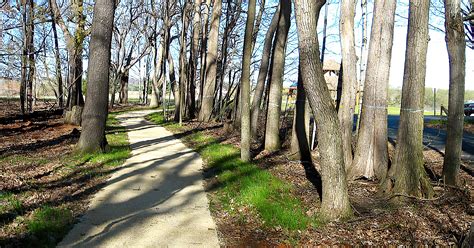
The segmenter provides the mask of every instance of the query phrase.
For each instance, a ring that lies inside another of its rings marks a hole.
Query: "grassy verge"
[[[28,181],[29,186],[18,188],[13,187],[7,190],[0,190],[0,247],[6,246],[47,247],[53,247],[65,236],[77,217],[85,208],[84,204],[89,196],[95,192],[106,179],[108,175],[116,170],[130,155],[130,149],[127,134],[124,127],[120,126],[116,117],[117,113],[110,113],[107,122],[106,135],[109,147],[106,153],[81,154],[71,151],[65,154],[49,154],[47,160],[35,154],[15,154],[0,159],[0,167],[13,169],[17,167],[24,168],[31,168],[29,173],[36,173],[35,168],[42,166],[50,170],[46,179],[41,175],[33,177]],[[74,188],[73,192],[83,192],[75,196],[70,195],[65,188]],[[32,200],[34,196],[36,200]]]
[[[305,214],[306,208],[301,201],[292,194],[293,189],[292,185],[279,179],[268,171],[260,168],[256,164],[240,161],[240,150],[231,144],[223,144],[217,139],[200,131],[189,131],[175,123],[165,123],[161,113],[154,113],[147,116],[147,119],[163,126],[181,137],[184,142],[200,153],[206,163],[207,170],[211,172],[212,184],[211,211],[216,211],[217,206],[238,219],[244,219],[245,214],[249,214],[259,219],[263,227],[279,227],[288,231],[303,230],[312,225],[318,225],[318,219]]]
[[[448,121],[446,120],[448,119],[437,119],[435,120],[431,120],[425,123],[428,124],[435,125],[446,126]],[[474,125],[474,120],[472,119],[465,119],[464,121],[464,125]]]
[[[400,107],[389,106],[387,110],[388,111],[388,115],[400,115]],[[434,112],[433,111],[429,111],[425,110],[424,113],[425,116],[433,116],[434,114]]]

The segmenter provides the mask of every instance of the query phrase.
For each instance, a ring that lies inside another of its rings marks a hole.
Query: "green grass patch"
[[[434,120],[429,120],[429,121],[425,123],[427,124],[436,125],[440,125],[444,126],[447,125],[448,120],[446,119],[436,119]],[[465,125],[470,124],[474,124],[474,119],[465,119],[464,122]]]
[[[80,164],[89,163],[101,164],[105,166],[110,166],[114,167],[122,164],[130,155],[131,150],[129,146],[128,136],[125,127],[121,126],[117,118],[118,113],[111,113],[108,117],[106,127],[106,137],[108,146],[105,152],[101,153],[74,153],[70,159],[70,165],[74,167],[75,166]]]
[[[72,224],[74,219],[71,211],[65,208],[59,207],[55,207],[43,206],[33,212],[31,217],[27,221],[27,230],[34,238],[31,239],[31,243],[32,241],[36,247],[52,247],[64,237]]]
[[[387,111],[388,111],[388,115],[400,115],[400,107],[390,106],[388,106]],[[433,116],[434,114],[434,112],[433,111],[429,111],[425,110],[424,113],[425,116]]]
[[[160,112],[154,112],[156,113],[152,113],[146,116],[145,119],[154,123],[165,127],[171,131],[174,132],[180,132],[180,130],[182,130],[178,123],[173,122],[165,120],[163,114]]]
[[[53,247],[66,235],[74,220],[73,212],[77,211],[76,200],[71,198],[71,203],[67,197],[65,202],[42,202],[41,198],[33,207],[23,204],[22,199],[27,202],[29,196],[46,190],[40,182],[36,188],[37,182],[35,178],[30,178],[28,183],[34,186],[20,193],[13,191],[0,191],[0,216],[4,217],[5,225],[0,225],[0,228],[14,234],[16,242],[21,246],[28,247]],[[101,180],[114,171],[114,167],[122,165],[125,160],[130,157],[131,151],[125,127],[121,126],[116,117],[118,113],[109,113],[106,129],[106,136],[108,143],[108,147],[104,153],[90,153],[82,154],[78,152],[72,152],[65,154],[52,154],[45,159],[34,154],[23,155],[16,154],[0,158],[0,166],[14,167],[19,166],[26,168],[49,163],[56,165],[51,174],[58,178],[53,181],[59,184],[77,180],[84,181],[97,179]],[[8,241],[0,239],[1,248]]]
[[[240,158],[240,150],[231,144],[222,144],[215,138],[200,132],[194,132],[183,137],[184,141],[192,146],[199,153],[206,162],[209,169],[215,172],[217,183],[213,189],[215,193],[215,201],[224,208],[225,211],[230,213],[238,218],[242,215],[238,209],[247,208],[261,219],[264,226],[269,227],[274,227],[278,226],[288,231],[303,230],[311,225],[316,226],[319,224],[317,218],[306,215],[306,209],[301,201],[292,194],[293,186],[290,184],[281,180],[267,171],[260,168],[254,163],[243,162]],[[158,124],[162,125],[164,121],[160,113],[153,113],[146,118]],[[185,130],[173,123],[171,131],[181,133]],[[211,205],[216,204],[211,202]]]
[[[17,214],[21,214],[24,210],[23,203],[19,200],[17,196],[11,193],[7,192],[1,192],[0,190],[0,213],[13,212]]]

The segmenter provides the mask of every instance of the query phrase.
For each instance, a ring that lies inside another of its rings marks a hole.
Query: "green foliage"
[[[293,195],[293,189],[292,185],[279,179],[267,171],[260,168],[254,163],[243,162],[240,158],[240,150],[231,144],[222,144],[216,139],[201,132],[194,132],[183,137],[185,142],[192,145],[195,150],[199,152],[207,163],[208,168],[216,174],[217,183],[213,190],[216,196],[212,205],[218,203],[228,212],[237,217],[241,216],[244,209],[249,209],[251,213],[255,214],[261,219],[265,226],[270,227],[278,226],[286,230],[305,230],[310,224],[316,227],[319,223],[317,219],[306,215],[306,210],[301,201]],[[164,123],[160,113],[155,113],[148,116],[148,119],[158,124]],[[177,126],[173,126],[173,131],[180,133],[184,130]]]
[[[23,204],[18,198],[18,197],[11,193],[7,192],[1,192],[0,190],[0,213],[13,212],[17,214],[20,214],[24,212],[24,208]]]
[[[37,247],[54,247],[57,242],[66,234],[74,220],[71,211],[65,208],[44,206],[33,212],[31,218],[27,222],[27,229],[30,234],[34,235],[31,241]]]

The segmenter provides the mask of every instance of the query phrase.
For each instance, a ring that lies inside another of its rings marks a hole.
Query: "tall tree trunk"
[[[104,151],[106,145],[105,128],[108,111],[108,100],[109,74],[111,51],[111,43],[113,27],[115,7],[115,0],[97,0],[94,8],[94,12],[91,30],[90,54],[88,66],[88,82],[87,99],[82,116],[82,130],[77,149],[82,152],[91,152]]]
[[[280,125],[281,101],[282,95],[283,77],[285,62],[288,33],[291,23],[290,19],[291,11],[291,0],[280,0],[281,10],[278,27],[275,38],[273,52],[273,71],[271,77],[269,101],[265,134],[265,150],[272,152],[279,150],[281,146],[279,135]]]
[[[24,44],[22,48],[21,65],[21,72],[20,95],[20,103],[21,111],[24,115],[25,114],[26,108],[25,109],[26,99],[26,91],[27,81],[28,53],[28,45],[27,47],[28,39],[28,29],[27,25],[28,19],[27,5],[28,5],[26,1],[25,1],[23,2],[22,3],[22,22],[23,40]]]
[[[264,92],[266,79],[269,72],[268,67],[269,67],[270,55],[272,50],[273,38],[275,34],[277,28],[280,15],[280,5],[278,5],[277,9],[272,19],[269,27],[266,34],[263,48],[262,57],[260,64],[258,77],[251,108],[251,124],[252,138],[256,139],[257,132],[258,128],[258,121],[261,109],[263,92]]]
[[[201,44],[200,69],[200,89],[199,93],[200,101],[200,108],[202,108],[203,97],[204,93],[204,87],[206,80],[206,76],[207,68],[206,70],[207,60],[207,55],[208,37],[209,15],[211,0],[206,0],[204,8],[201,16],[203,25],[202,26],[202,40]]]
[[[396,5],[396,1],[375,0],[371,35],[367,65],[366,78],[364,86],[364,90],[360,129],[358,136],[358,141],[352,166],[349,168],[348,173],[349,178],[354,179],[362,178],[382,180],[386,175],[388,167],[387,126],[387,92],[389,79],[391,56],[393,41],[394,20]]]
[[[221,105],[222,98],[224,81],[224,77],[226,69],[227,61],[227,51],[229,35],[230,31],[229,26],[231,11],[231,6],[232,2],[228,1],[226,13],[226,18],[225,27],[222,40],[221,53],[222,61],[220,71],[221,76],[219,77],[218,96],[216,109],[216,113],[218,114],[220,113],[222,104]]]
[[[151,63],[150,58],[149,56],[146,61],[145,72],[145,76],[143,84],[143,104],[146,105],[148,104],[148,95],[149,83],[151,66],[150,63]]]
[[[67,106],[68,110],[72,110],[72,107],[77,106],[84,106],[84,101],[82,91],[82,74],[83,70],[82,55],[82,47],[69,52],[70,53],[68,67],[69,65],[69,73],[70,71],[68,82],[69,90],[67,102]]]
[[[69,75],[68,78],[68,90],[69,88],[67,103],[67,109],[71,110],[73,106],[84,106],[84,100],[82,90],[82,82],[83,64],[82,59],[83,43],[86,35],[85,32],[85,27],[86,19],[84,13],[83,0],[78,0],[74,1],[71,7],[71,11],[77,22],[74,35],[71,34],[68,27],[64,22],[61,16],[61,12],[57,5],[56,0],[51,0],[50,4],[54,12],[54,15],[58,25],[59,25],[66,40],[66,45],[68,52],[69,59],[68,64]]]
[[[26,35],[27,39],[27,43],[26,44],[28,52],[28,63],[27,86],[27,108],[28,112],[33,112],[33,99],[34,95],[33,88],[33,83],[35,75],[35,60],[34,37],[34,0],[28,0],[28,12],[27,31]]]
[[[189,116],[191,119],[195,117],[196,107],[196,102],[195,98],[196,90],[196,77],[198,61],[199,53],[199,45],[201,30],[201,6],[202,0],[194,0],[194,12],[192,28],[193,32],[190,53],[190,60],[189,69],[190,79],[188,83],[189,85],[189,92],[188,92],[190,100],[189,110]]]
[[[111,94],[110,103],[109,107],[112,108],[115,106],[115,100],[116,96],[117,86],[120,82],[119,81],[121,77],[118,72],[113,73],[115,74],[113,79],[112,81]]]
[[[155,108],[159,106],[159,94],[160,90],[159,85],[159,79],[161,71],[161,67],[163,58],[163,54],[165,53],[165,46],[164,41],[161,41],[156,49],[157,49],[157,52],[155,52],[155,57],[154,59],[155,63],[155,67],[152,80],[151,82],[152,86],[152,90],[150,102],[149,106],[153,108]]]
[[[180,111],[179,122],[181,126],[185,114],[186,96],[187,75],[187,65],[186,60],[187,62],[186,53],[187,41],[186,36],[187,38],[188,20],[187,16],[188,14],[188,6],[189,6],[187,2],[185,2],[182,12],[182,23],[181,38],[181,42],[179,62],[179,71],[180,75],[179,80],[179,91],[180,107],[181,105]]]
[[[255,46],[257,38],[258,38],[258,32],[259,32],[265,6],[265,0],[262,0],[260,1],[259,10],[256,17],[252,37],[252,51],[254,51]],[[239,0],[237,4],[240,6],[241,2],[241,0]]]
[[[70,54],[70,63],[69,61],[70,69],[70,75],[69,82],[70,88],[68,98],[68,109],[71,110],[75,106],[84,106],[84,100],[82,90],[82,83],[83,63],[82,58],[83,48],[83,44],[85,37],[85,16],[83,12],[83,0],[74,1],[74,3],[72,7],[74,14],[77,18],[78,21],[73,40],[68,40],[67,43],[72,42],[73,48],[69,48],[68,51]]]
[[[54,43],[56,68],[56,77],[58,85],[58,100],[59,108],[64,108],[64,103],[62,74],[61,65],[60,52],[59,48],[57,31],[56,26],[56,18],[57,18],[54,13],[53,9],[51,6],[51,0],[49,0],[50,12],[51,16],[53,17],[53,21],[51,22],[53,34]]]
[[[426,58],[428,46],[428,40],[429,0],[413,0],[409,2],[409,9],[407,43],[402,94],[400,119],[394,160],[387,176],[383,183],[382,190],[389,194],[405,194],[420,197],[431,197],[433,193],[432,187],[424,169],[423,156],[423,132],[424,96],[426,69]]]
[[[129,70],[125,70],[122,74],[121,72],[120,83],[119,98],[119,102],[122,104],[127,104],[128,102],[128,88],[129,74]]]
[[[219,26],[221,14],[222,0],[214,0],[214,4],[212,12],[211,22],[211,26],[209,34],[208,43],[208,50],[206,60],[206,71],[205,76],[206,78],[203,90],[203,94],[201,107],[199,115],[199,121],[203,121],[208,122],[211,118],[214,100],[214,95],[216,86],[217,64],[217,58]]]
[[[341,126],[342,134],[345,163],[346,167],[350,166],[352,162],[352,137],[353,123],[355,108],[355,102],[357,87],[357,70],[356,65],[357,61],[357,57],[355,49],[354,26],[354,22],[356,2],[355,0],[342,0],[341,5],[340,34],[341,32],[342,68],[340,78],[342,77],[342,95],[338,113]]]
[[[177,85],[175,73],[175,71],[173,59],[171,53],[168,53],[169,73],[169,75],[171,90],[173,93],[175,106],[174,115],[174,121],[177,122],[179,121],[180,105],[179,87]]]
[[[127,104],[128,102],[128,93],[129,73],[129,69],[124,69],[126,70],[121,73],[120,84],[120,89],[119,102],[122,104]],[[125,60],[125,64],[123,68],[125,68],[129,67],[132,59],[133,48],[132,50],[131,48]]]
[[[250,148],[251,144],[251,140],[250,109],[250,77],[252,50],[252,39],[255,19],[256,7],[256,0],[249,0],[248,4],[247,19],[246,23],[244,43],[243,54],[242,68],[241,81],[241,159],[244,161],[251,161],[251,153]]]
[[[362,35],[361,50],[360,54],[361,54],[359,61],[360,68],[359,69],[359,77],[360,81],[358,85],[358,97],[357,95],[358,112],[356,128],[356,133],[360,132],[359,131],[360,123],[361,119],[362,101],[363,90],[365,82],[368,49],[367,42],[368,41],[367,36],[368,23],[367,19],[367,14],[368,10],[367,5],[367,0],[361,0],[361,9]]]
[[[319,129],[318,138],[320,157],[322,184],[322,192],[321,217],[331,220],[349,217],[352,213],[347,190],[347,183],[344,168],[344,162],[342,141],[339,123],[336,111],[323,75],[322,66],[320,61],[318,40],[317,35],[317,22],[320,10],[325,1],[323,0],[295,0],[295,11],[299,41],[299,48],[302,82]]]
[[[328,17],[328,9],[329,3],[330,2],[326,1],[324,11],[323,30],[323,38],[321,50],[321,55],[320,57],[321,61],[323,64],[324,65],[325,54],[326,48],[327,35]]]
[[[461,161],[462,147],[462,140],[464,120],[463,112],[464,108],[465,76],[465,47],[464,28],[461,13],[460,0],[445,0],[445,21],[446,39],[449,61],[449,88],[448,115],[447,136],[445,154],[443,166],[443,174],[444,182],[450,185],[456,185]]]

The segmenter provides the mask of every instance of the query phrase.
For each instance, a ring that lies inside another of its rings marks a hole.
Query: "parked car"
[[[471,116],[469,115],[474,114],[474,102],[469,102],[464,104],[464,112],[466,116]]]

